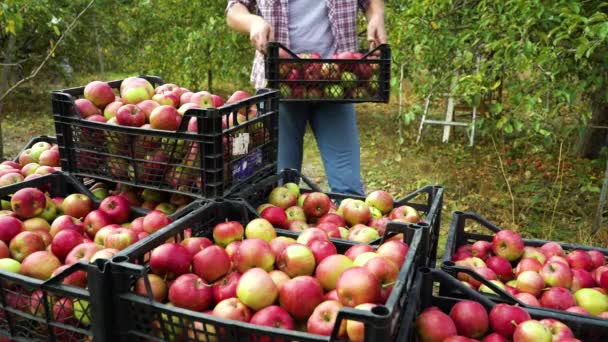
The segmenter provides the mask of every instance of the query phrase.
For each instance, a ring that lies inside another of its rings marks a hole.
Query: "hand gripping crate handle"
[[[442,264],[442,269],[453,275],[450,277],[456,279],[456,275],[459,273],[464,273],[470,276],[481,283],[493,290],[500,299],[512,305],[518,305],[524,307],[529,307],[527,305],[511,295],[511,294],[497,286],[473,270],[466,267],[457,265],[451,261],[444,261]]]
[[[279,48],[282,48],[284,50],[295,59],[303,60],[283,44],[279,42],[269,42],[268,49],[267,49],[269,54],[272,55],[273,52],[276,51],[276,57],[278,54]],[[384,57],[385,52],[390,50],[390,46],[387,44],[380,44],[363,55],[361,59],[366,59],[371,55],[379,51],[384,55],[381,57]],[[360,59],[346,59],[343,61],[357,61]],[[317,60],[320,62],[326,61],[332,59],[322,59]],[[315,60],[311,60],[314,62]]]

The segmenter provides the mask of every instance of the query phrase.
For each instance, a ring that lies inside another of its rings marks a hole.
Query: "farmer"
[[[251,79],[256,88],[263,88],[265,84],[263,55],[266,53],[267,43],[275,40],[285,45],[295,53],[318,52],[324,58],[329,58],[332,54],[347,51],[357,51],[358,46],[356,21],[358,8],[363,10],[367,19],[367,38],[371,47],[386,43],[387,39],[384,24],[384,0],[256,0],[229,0],[227,8],[227,20],[229,27],[239,32],[248,33],[252,44],[257,49],[252,71]],[[280,103],[279,128],[278,169],[290,168],[301,170],[303,155],[303,139],[308,121],[316,138],[324,165],[330,189],[335,192],[364,195],[360,172],[360,149],[354,104],[316,103],[305,103]]]

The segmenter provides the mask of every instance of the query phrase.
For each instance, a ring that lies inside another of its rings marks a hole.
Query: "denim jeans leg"
[[[277,166],[278,172],[286,168],[292,168],[301,171],[303,155],[303,146],[304,136],[306,129],[306,125],[310,116],[309,105],[302,103],[279,103],[279,126],[278,161]]]
[[[331,191],[336,192],[359,195],[364,195],[360,172],[360,146],[354,104],[333,104],[327,103],[315,105],[311,117],[311,124],[322,158]]]

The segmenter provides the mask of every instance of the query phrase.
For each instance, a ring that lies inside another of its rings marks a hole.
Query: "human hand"
[[[250,40],[252,44],[257,50],[263,54],[266,54],[266,51],[268,42],[274,40],[273,31],[271,27],[264,19],[260,17],[256,17],[256,20],[251,24],[250,29]]]
[[[384,18],[382,14],[377,14],[372,16],[368,19],[367,34],[367,38],[370,48],[370,49],[375,49],[378,45],[387,43],[387,37],[384,25]]]

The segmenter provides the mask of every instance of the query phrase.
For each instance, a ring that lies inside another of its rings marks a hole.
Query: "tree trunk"
[[[98,32],[99,26],[98,24],[96,11],[93,11],[94,32],[96,45],[97,54],[99,66],[99,70],[101,78],[105,80],[106,79],[104,67],[103,55],[101,45],[99,39],[99,34]]]
[[[579,146],[579,156],[591,159],[594,159],[598,157],[601,149],[606,143],[606,139],[608,132],[608,101],[605,95],[607,88],[600,88],[592,95],[591,100],[592,117],[584,133]]]
[[[8,83],[11,70],[14,66],[9,65],[13,59],[15,41],[15,37],[13,34],[9,34],[8,44],[4,61],[6,65],[2,68],[2,72],[0,75],[0,95],[5,94],[3,93],[9,89]],[[3,103],[4,102],[0,101],[0,160],[3,159],[4,153],[3,135],[2,128],[2,124],[4,117],[2,109],[3,109]]]

